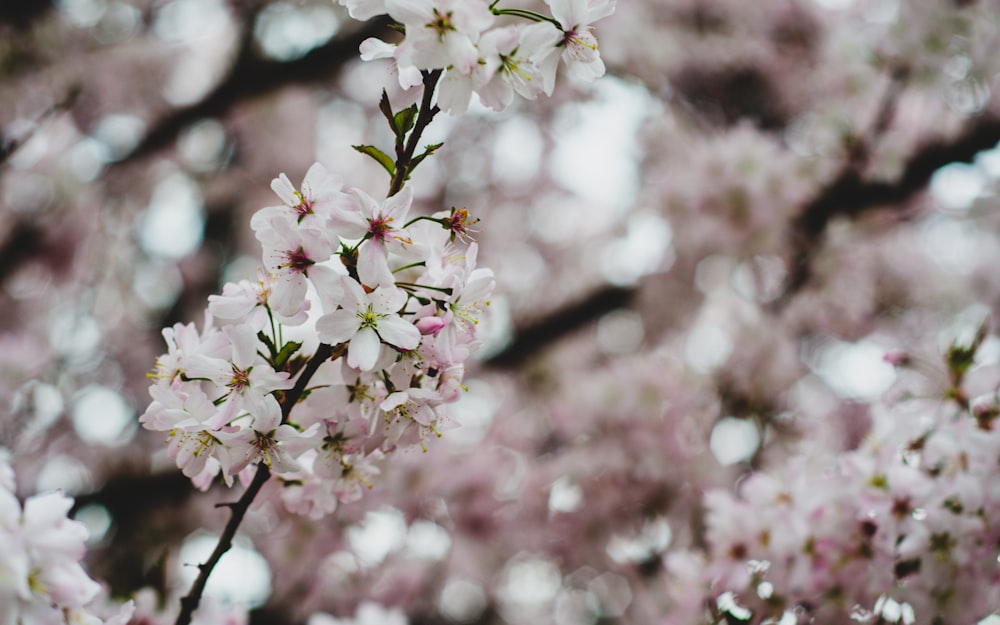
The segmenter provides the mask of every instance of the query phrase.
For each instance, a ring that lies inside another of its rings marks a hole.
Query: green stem
[[[397,146],[397,156],[395,164],[395,172],[391,181],[387,197],[393,196],[402,189],[408,176],[414,155],[423,131],[441,109],[436,105],[432,105],[433,97],[436,85],[442,74],[442,70],[435,70],[423,73],[423,83],[424,91],[417,118],[405,146]]]
[[[561,31],[565,32],[563,26],[554,18],[537,12],[525,9],[497,9],[493,3],[490,8],[492,13],[497,16],[506,15],[521,17],[536,22],[548,22],[553,24]]]

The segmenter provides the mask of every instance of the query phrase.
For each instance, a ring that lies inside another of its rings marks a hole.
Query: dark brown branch
[[[81,88],[77,85],[70,88],[60,101],[56,102],[37,115],[32,128],[16,137],[0,136],[0,169],[4,166],[9,158],[32,137],[40,125],[50,118],[73,107],[81,92]]]
[[[386,19],[376,18],[364,24],[362,28],[333,39],[325,45],[315,48],[301,58],[285,62],[267,60],[259,57],[249,33],[245,38],[237,58],[227,76],[200,102],[174,111],[153,124],[149,132],[123,163],[153,153],[169,145],[186,126],[203,118],[221,116],[239,103],[271,93],[288,86],[328,81],[347,62],[357,57],[359,44],[369,37],[381,35],[386,32]]]
[[[232,541],[250,505],[264,484],[270,477],[270,468],[264,464],[260,464],[252,481],[238,502],[231,506],[231,516],[212,554],[206,562],[198,565],[199,574],[188,595],[181,599],[181,610],[176,621],[176,625],[189,625],[194,613],[200,602],[205,587],[212,572],[221,558],[232,546]]]
[[[984,115],[970,120],[960,134],[953,138],[929,141],[911,157],[899,177],[890,181],[863,179],[855,167],[846,168],[810,202],[806,204],[798,217],[792,222],[792,259],[789,276],[783,296],[775,303],[778,309],[806,285],[812,277],[811,265],[829,222],[839,216],[854,218],[879,207],[891,207],[896,211],[908,200],[927,187],[933,173],[940,168],[951,163],[972,161],[978,152],[995,147],[1000,140],[1000,119]]]
[[[190,591],[181,601],[181,610],[176,621],[176,625],[189,625],[194,613],[198,606],[209,578],[222,556],[232,547],[232,541],[250,505],[270,476],[270,468],[264,463],[258,465],[258,469],[251,483],[237,502],[221,504],[231,510],[231,516],[213,552],[207,561],[198,565],[199,574]],[[298,377],[293,388],[287,392],[281,400],[282,422],[287,422],[292,409],[305,392],[308,384],[320,366],[338,351],[342,351],[342,347],[335,348],[327,344],[321,344]]]
[[[486,366],[500,368],[512,368],[519,365],[549,344],[553,343],[604,314],[620,308],[628,307],[636,293],[635,289],[608,286],[592,293],[581,300],[572,303],[528,325],[518,329],[514,339],[506,348],[483,361]]]

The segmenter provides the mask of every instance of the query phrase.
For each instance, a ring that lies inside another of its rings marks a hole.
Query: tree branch
[[[202,118],[221,116],[238,103],[268,94],[293,84],[309,84],[327,80],[347,62],[357,57],[360,43],[370,37],[382,35],[387,31],[387,19],[375,18],[365,23],[362,28],[333,39],[325,45],[315,48],[300,59],[284,62],[259,58],[249,34],[245,37],[238,56],[227,76],[204,99],[193,105],[173,111],[155,123],[143,139],[129,155],[119,163],[137,159],[162,149],[175,139],[185,127]]]
[[[951,163],[972,161],[978,152],[994,147],[1000,140],[1000,118],[984,115],[970,120],[955,138],[930,140],[910,158],[899,177],[890,181],[863,179],[856,167],[848,166],[812,200],[806,204],[791,225],[792,258],[789,275],[783,295],[775,303],[775,308],[780,309],[809,282],[812,276],[812,263],[830,221],[839,216],[855,218],[873,209],[885,206],[895,210],[927,186],[933,173],[938,169]]]

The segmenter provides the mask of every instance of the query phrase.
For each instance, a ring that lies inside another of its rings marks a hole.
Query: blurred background
[[[699,606],[700,596],[673,582],[680,555],[704,551],[703,493],[815,448],[828,453],[855,448],[869,427],[871,406],[897,379],[884,353],[900,349],[935,361],[948,343],[971,332],[1000,305],[1000,224],[995,193],[1000,175],[999,4],[991,0],[621,0],[615,15],[596,26],[609,74],[592,85],[560,84],[552,98],[516,104],[500,115],[476,105],[461,119],[439,115],[425,139],[446,144],[413,178],[418,212],[467,207],[479,220],[480,263],[498,275],[483,347],[453,416],[463,425],[422,455],[396,457],[364,500],[317,524],[265,504],[245,523],[238,548],[224,559],[210,594],[254,607],[251,623],[304,623],[317,612],[346,618],[365,600],[401,608],[412,623],[655,623]],[[385,172],[349,146],[363,142],[390,148],[391,137],[376,107],[383,86],[400,102],[389,66],[358,59],[358,44],[369,36],[392,37],[385,21],[354,22],[341,6],[322,0],[40,0],[0,4],[0,445],[9,450],[23,494],[59,488],[77,498],[76,516],[92,530],[87,569],[122,597],[144,587],[178,593],[228,517],[213,505],[233,497],[220,489],[198,494],[164,456],[162,436],[139,429],[136,419],[149,401],[146,376],[163,346],[162,327],[203,319],[206,297],[228,282],[254,276],[261,252],[248,223],[253,211],[276,203],[268,182],[283,171],[297,184],[314,160],[375,196],[386,186]],[[1000,343],[991,332],[979,356],[985,364],[1000,360]]]

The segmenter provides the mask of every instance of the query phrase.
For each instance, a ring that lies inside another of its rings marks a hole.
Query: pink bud
[[[434,316],[428,316],[420,319],[416,322],[416,326],[422,335],[436,335],[446,324],[445,320]]]

